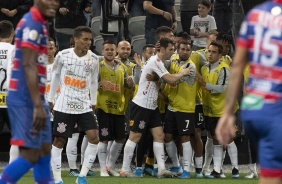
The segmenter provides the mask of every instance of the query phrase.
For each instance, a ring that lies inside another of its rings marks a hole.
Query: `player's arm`
[[[220,74],[218,79],[217,84],[212,84],[206,83],[204,87],[208,90],[211,92],[209,93],[215,94],[219,94],[225,92],[227,87],[228,82],[230,73],[229,69],[228,69],[224,67],[220,70]]]
[[[91,83],[90,90],[90,94],[92,109],[94,112],[95,108],[97,101],[97,95],[98,85],[99,69],[99,62],[96,62],[93,68],[91,76]]]
[[[48,98],[48,99],[50,105],[51,111],[52,109],[52,105],[54,104],[50,104],[54,102],[54,97],[55,99],[56,92],[60,84],[60,80],[61,70],[63,65],[61,59],[62,61],[62,55],[60,51],[55,58],[52,73],[52,78],[50,86],[50,92]]]
[[[22,50],[23,65],[27,87],[33,103],[34,107],[34,111],[33,118],[34,116],[33,122],[33,126],[35,130],[39,131],[44,129],[45,128],[46,118],[46,114],[41,97],[39,89],[37,64],[38,54],[35,49],[33,49],[29,47],[23,47]]]

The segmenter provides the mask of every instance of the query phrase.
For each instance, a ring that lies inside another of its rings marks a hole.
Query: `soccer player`
[[[280,78],[282,61],[280,48],[282,36],[282,29],[281,25],[275,22],[281,22],[282,0],[274,0],[268,1],[252,9],[248,14],[242,24],[239,37],[237,41],[237,46],[236,51],[232,65],[231,75],[228,87],[224,112],[218,124],[216,131],[216,135],[221,143],[226,145],[229,139],[235,135],[234,126],[234,116],[233,111],[243,74],[244,68],[249,61],[250,67],[250,75],[245,95],[242,101],[241,110],[241,114],[246,133],[250,139],[250,141],[258,146],[258,152],[260,168],[260,184],[282,184],[282,147],[280,145],[282,139],[281,128],[281,109],[282,83]]]
[[[169,69],[169,73],[177,73],[183,68],[187,66],[187,65],[193,67],[193,72],[189,78],[190,82],[189,84],[183,81],[178,83],[172,84],[166,84],[164,91],[168,98],[168,109],[166,113],[165,120],[164,128],[165,138],[165,144],[168,155],[171,159],[173,164],[173,169],[170,170],[176,170],[180,178],[190,178],[190,168],[192,157],[192,149],[190,141],[190,135],[194,134],[195,120],[196,91],[195,76],[196,78],[196,68],[193,62],[189,59],[191,52],[191,47],[186,41],[181,41],[178,45],[177,52],[179,56],[179,59],[171,61]],[[177,149],[173,139],[175,136],[179,136],[182,144],[183,150],[183,169],[175,169],[177,168],[181,168],[178,158]]]
[[[217,123],[223,112],[224,104],[224,100],[226,93],[226,89],[229,77],[229,66],[225,62],[219,61],[222,56],[223,49],[222,45],[216,42],[212,42],[208,48],[208,59],[209,63],[205,65],[201,69],[202,77],[198,77],[199,82],[202,86],[203,92],[203,107],[205,119],[208,129],[213,140],[213,152],[214,168],[213,172],[206,177],[213,178],[218,178],[220,177],[222,162],[223,150],[223,146],[219,144],[219,143],[215,134],[215,130]],[[239,178],[238,163],[238,159],[237,148],[233,140],[234,139],[230,139],[227,146],[228,152],[235,154],[230,154],[232,167],[232,178]],[[238,104],[236,104],[236,108],[234,108],[234,114],[238,108]]]
[[[133,87],[133,80],[128,78],[127,67],[123,63],[118,61],[115,59],[116,53],[116,46],[114,42],[108,41],[104,41],[103,48],[102,52],[104,57],[104,60],[100,62],[99,85],[97,100],[97,116],[99,124],[99,137],[100,141],[98,147],[98,154],[100,166],[100,176],[109,176],[108,172],[109,173],[114,176],[119,176],[119,173],[115,169],[115,164],[117,159],[119,155],[122,150],[125,140],[125,99],[125,87],[129,88]],[[109,140],[114,140],[109,153],[107,153],[107,146]],[[107,163],[107,154],[109,154],[109,158]]]
[[[54,17],[59,5],[59,0],[34,0],[33,6],[29,13],[25,14],[18,24],[15,36],[16,49],[12,72],[7,99],[8,111],[11,124],[12,135],[11,144],[19,146],[20,150],[20,156],[6,167],[1,174],[0,184],[17,183],[20,178],[32,168],[35,182],[40,184],[47,183],[54,183],[51,173],[50,166],[50,162],[51,156],[50,152],[52,138],[51,127],[48,104],[44,97],[46,77],[46,66],[48,61],[47,50],[48,35],[46,24],[46,19]]]
[[[76,123],[81,132],[85,132],[88,138],[88,144],[85,153],[84,161],[79,175],[76,181],[77,184],[87,183],[85,175],[86,176],[96,157],[98,146],[97,123],[93,111],[95,110],[98,81],[99,65],[97,56],[89,50],[92,38],[92,33],[90,28],[85,26],[80,26],[74,29],[74,35],[75,47],[73,48],[66,49],[58,53],[55,59],[53,70],[53,77],[52,77],[50,94],[48,100],[52,105],[56,91],[56,90],[60,84],[60,93],[55,103],[54,110],[54,120],[53,131],[54,139],[52,149],[52,157],[51,164],[55,181],[57,183],[63,183],[61,176],[61,156],[62,150],[66,142],[67,138],[71,136]]]
[[[0,63],[0,69],[1,73],[0,78],[1,83],[0,90],[1,99],[0,108],[1,123],[2,125],[0,127],[3,127],[5,122],[7,124],[10,129],[10,123],[8,115],[6,102],[6,98],[10,76],[12,64],[14,58],[15,46],[11,44],[13,40],[14,36],[14,29],[13,24],[9,21],[4,20],[0,22],[0,58],[1,62]],[[15,145],[11,145],[10,151],[10,155],[9,164],[17,158],[19,154],[19,150],[18,146]]]
[[[137,94],[134,98],[131,107],[131,118],[130,129],[131,127],[129,138],[126,143],[124,150],[124,155],[122,168],[120,174],[123,176],[132,177],[136,176],[130,171],[130,164],[133,154],[134,150],[142,135],[142,132],[146,129],[147,125],[150,128],[154,138],[153,147],[155,155],[157,160],[158,168],[158,177],[171,177],[175,174],[165,169],[164,156],[164,144],[163,135],[164,137],[161,121],[160,113],[157,107],[157,102],[159,87],[157,82],[147,80],[146,75],[155,72],[159,77],[164,79],[167,83],[173,83],[177,81],[186,75],[190,75],[193,69],[187,68],[182,70],[177,74],[170,74],[166,69],[163,62],[169,59],[174,52],[173,40],[166,38],[162,38],[159,43],[160,43],[160,49],[158,49],[157,55],[150,58],[147,63],[143,68],[140,80]]]

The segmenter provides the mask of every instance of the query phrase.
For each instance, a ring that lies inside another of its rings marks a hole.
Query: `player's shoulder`
[[[95,60],[98,62],[99,60],[98,56],[90,50],[88,50],[88,54],[90,55],[90,59]]]
[[[68,55],[72,53],[73,48],[67,48],[69,49],[65,49],[59,52],[58,54],[60,54],[64,56],[64,55]]]

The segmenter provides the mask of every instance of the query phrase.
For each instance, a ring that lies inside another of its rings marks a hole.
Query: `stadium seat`
[[[134,52],[140,55],[142,54],[143,46],[147,45],[146,44],[146,40],[144,35],[140,35],[132,37],[131,42],[132,47]]]
[[[100,16],[96,16],[98,17],[93,17],[91,21],[91,28],[93,37],[97,37],[96,36],[100,35]]]
[[[179,17],[180,15],[180,2],[175,2],[175,5],[174,5],[176,9],[176,13]]]
[[[132,37],[135,36],[140,35],[144,35],[145,33],[145,22],[146,16],[135,16],[137,17],[133,17],[129,19],[129,26],[128,24],[130,34]]]
[[[94,36],[94,40],[93,45],[95,46],[95,50],[101,55],[102,55],[102,49],[103,43],[104,41],[102,36],[100,35],[95,37]]]

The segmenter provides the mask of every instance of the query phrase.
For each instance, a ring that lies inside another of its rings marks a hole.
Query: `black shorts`
[[[162,125],[161,116],[158,108],[154,110],[149,109],[141,107],[134,103],[131,104],[130,125],[130,131],[141,133],[148,128],[149,129],[151,129],[157,127],[162,127]]]
[[[207,124],[207,130],[210,132],[211,136],[214,136],[215,134],[216,127],[220,117],[211,117],[205,116],[206,126]]]
[[[5,122],[10,130],[10,123],[8,113],[7,108],[0,108],[0,133],[2,133],[2,132],[5,124]]]
[[[126,138],[126,133],[125,116],[123,115],[118,115],[107,113],[100,109],[98,109],[96,115],[97,113],[97,117],[99,124],[99,137],[100,141],[107,141],[114,140],[118,140]]]
[[[204,129],[205,129],[205,121],[203,111],[203,105],[201,104],[199,104],[195,106],[195,128]]]
[[[195,114],[193,113],[175,112],[168,110],[167,110],[165,118],[164,131],[164,133],[167,133],[175,135],[175,136],[190,135],[194,134],[195,128]]]
[[[71,137],[77,125],[77,127],[80,132],[84,132],[88,130],[97,129],[97,120],[93,112],[89,112],[81,114],[73,114],[63,113],[58,111],[54,111],[53,136],[67,137]]]

